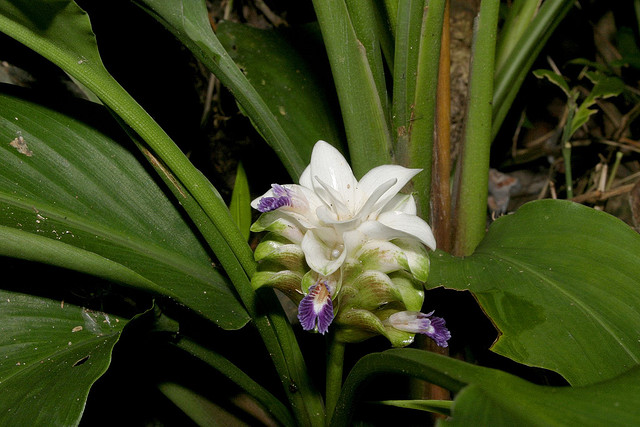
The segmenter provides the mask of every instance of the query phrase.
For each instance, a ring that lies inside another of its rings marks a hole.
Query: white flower
[[[446,346],[449,336],[443,320],[418,312],[424,299],[423,283],[428,278],[429,260],[425,246],[435,250],[436,242],[429,225],[416,215],[416,204],[413,196],[398,193],[420,170],[394,165],[378,166],[357,181],[344,157],[333,146],[320,140],[314,147],[310,164],[302,173],[299,184],[272,184],[272,188],[251,204],[263,214],[252,226],[252,232],[270,231],[256,249],[255,257],[261,264],[252,281],[253,287],[272,286],[281,290],[298,304],[298,318],[303,329],[326,333],[334,320],[341,340],[356,342],[375,334],[385,335],[395,346],[404,346],[411,342],[415,333],[423,333],[436,340],[439,345]]]
[[[307,263],[312,270],[324,276],[330,275],[339,269],[353,252],[366,241],[375,240],[387,241],[400,238],[416,239],[433,250],[437,245],[429,225],[416,215],[416,206],[412,195],[397,194],[421,169],[410,169],[395,165],[385,165],[374,168],[357,181],[346,159],[336,149],[325,141],[318,141],[314,147],[310,164],[301,175],[300,184],[283,185],[273,184],[272,189],[252,202],[252,207],[264,213],[269,213],[254,230],[266,229],[275,222],[281,226],[298,228],[303,236],[300,244]]]

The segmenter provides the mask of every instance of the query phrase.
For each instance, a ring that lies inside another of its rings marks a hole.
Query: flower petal
[[[277,184],[272,184],[272,188],[270,191],[271,195],[266,195],[252,202],[252,207],[263,213],[272,211],[284,207],[290,207],[293,205],[292,192],[287,188]]]
[[[302,186],[312,190],[313,188],[312,183],[310,166],[307,166],[304,170],[300,176],[299,180],[299,184]]]
[[[396,165],[382,165],[372,169],[366,174],[362,178],[358,183],[358,189],[364,193],[366,198],[376,190],[381,184],[393,179],[397,180],[394,185],[387,190],[379,199],[373,210],[378,210],[385,206],[390,199],[394,196],[418,173],[423,169],[411,169]],[[361,203],[367,202],[364,199]]]
[[[325,334],[328,330],[329,326],[333,320],[334,316],[330,292],[320,279],[316,284],[310,287],[309,292],[301,301],[298,308],[298,317],[304,330],[312,330],[316,328],[316,321],[318,333]]]
[[[391,240],[401,238],[412,238],[418,240],[432,249],[435,249],[435,239],[428,224],[417,216],[410,215],[399,212],[388,212],[381,215],[377,221],[366,221],[359,226],[358,230],[367,236],[372,239],[387,240]]]
[[[355,203],[354,197],[357,181],[347,161],[338,150],[325,141],[320,140],[314,146],[311,158],[310,169],[310,174],[312,187],[321,198],[327,200],[324,196],[326,191],[316,178],[330,186],[340,195],[344,204],[352,209]],[[308,179],[305,177],[305,185]]]
[[[406,214],[401,212],[391,211],[393,212],[383,212],[378,218],[379,223],[389,228],[405,234],[394,236],[399,237],[412,236],[433,250],[436,250],[436,243],[435,238],[429,225],[418,216]]]
[[[353,215],[350,206],[348,206],[344,200],[345,198],[338,191],[334,189],[328,184],[316,176],[315,179],[325,192],[317,193],[322,199],[328,208],[335,212],[339,221],[351,219]]]
[[[387,204],[385,202],[381,202],[380,199],[391,188],[397,183],[397,178],[392,178],[378,185],[370,195],[368,199],[361,207],[356,216],[363,218],[363,219],[367,217],[372,213],[379,211],[382,206],[381,203]]]
[[[330,275],[341,267],[346,258],[346,252],[342,244],[337,242],[328,244],[321,240],[312,229],[306,232],[301,244],[302,249],[305,254],[305,259],[310,268],[320,274],[326,276]]]
[[[273,184],[271,189],[262,196],[257,198],[252,201],[251,206],[256,209],[264,213],[280,212],[294,219],[304,227],[308,229],[319,227],[319,222],[316,213],[317,208],[324,205],[317,195],[311,190],[299,185],[291,184],[283,185]]]
[[[433,311],[427,314],[419,312],[401,311],[393,314],[387,319],[386,323],[397,329],[408,332],[415,333],[420,333],[428,336],[434,340],[439,347],[448,347],[448,341],[451,337],[450,331],[446,327],[446,322],[442,318],[433,316]]]
[[[383,208],[379,213],[391,211],[397,211],[412,215],[416,215],[417,213],[416,203],[414,197],[410,194],[396,194]]]

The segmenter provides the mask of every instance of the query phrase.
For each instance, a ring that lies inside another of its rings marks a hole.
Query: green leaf
[[[491,350],[524,364],[550,369],[559,373],[574,385],[590,384],[619,375],[640,362],[640,341],[637,334],[640,329],[640,236],[620,220],[605,213],[567,201],[545,200],[525,204],[515,214],[501,217],[492,224],[487,235],[471,256],[458,259],[440,251],[431,257],[432,267],[428,282],[429,287],[441,285],[460,290],[470,290],[501,333]]]
[[[535,17],[522,32],[518,31],[520,37],[508,56],[500,61],[503,65],[496,71],[493,101],[492,139],[497,134],[522,84],[529,73],[531,67],[555,29],[575,3],[573,0],[558,0],[556,1],[546,1],[542,3]]]
[[[242,422],[236,417],[208,399],[204,396],[182,385],[172,382],[163,382],[158,384],[158,388],[163,395],[190,417],[194,424],[201,427],[220,427],[226,425],[238,425]]]
[[[233,218],[246,240],[248,240],[250,235],[251,218],[250,193],[246,173],[241,163],[239,163],[237,169],[235,181],[230,203],[230,211]]]
[[[358,39],[351,12],[344,0],[314,0],[313,3],[326,47],[337,92],[345,127],[351,161],[355,176],[359,178],[375,166],[391,163],[391,154],[392,143],[389,122],[389,111],[381,100],[387,95],[379,93],[374,72],[370,67],[369,56],[373,52],[368,52],[366,46]]]
[[[407,109],[411,111],[407,126],[408,140],[407,147],[403,147],[399,144],[398,149],[400,153],[406,152],[408,157],[406,165],[412,168],[422,168],[423,172],[414,177],[412,181],[420,216],[424,218],[430,218],[431,212],[431,186],[435,121],[437,85],[440,62],[440,50],[445,8],[445,0],[431,0],[423,8],[423,16],[418,46],[409,46],[410,50],[417,49],[416,68],[407,68],[408,79],[415,77],[415,92],[409,94]]]
[[[95,94],[107,106],[135,131],[148,145],[155,156],[163,163],[176,182],[183,185],[218,230],[209,236],[206,228],[200,229],[208,242],[214,242],[211,246],[220,262],[224,266],[234,285],[250,291],[248,277],[256,269],[252,253],[233,221],[226,206],[206,177],[198,171],[166,133],[115,80],[104,67],[101,61],[96,42],[87,14],[72,1],[41,4],[33,2],[12,2],[0,0],[0,30],[53,62]]]
[[[209,218],[200,230],[232,282],[260,333],[275,365],[298,419],[309,424],[323,425],[323,408],[319,393],[311,385],[304,361],[290,324],[277,304],[275,293],[268,294],[260,301],[251,287],[250,278],[256,268],[253,253],[233,221],[227,207],[215,189],[203,174],[197,170],[172,140],[111,76],[100,62],[96,41],[86,14],[71,1],[60,8],[40,7],[39,3],[27,2],[17,5],[6,0],[0,0],[0,30],[39,53],[59,66],[93,92],[143,139],[163,167],[178,184],[183,186],[194,200],[186,199],[195,208],[188,210],[196,223],[203,212]],[[167,16],[179,25],[186,24],[189,30],[194,30],[198,41],[191,44],[199,58],[211,67],[218,64],[233,76],[242,75],[233,62],[207,48],[207,43],[218,43],[216,38],[202,42],[198,37],[200,29],[206,35],[212,32],[203,0],[192,2],[158,2],[160,6],[166,6]],[[296,179],[306,165],[298,158],[281,129],[270,121],[263,132],[269,131],[272,142],[286,145],[283,149],[286,163],[290,172]],[[47,27],[41,29],[30,17],[46,15]],[[196,298],[195,304],[206,304],[202,292],[196,291],[191,297]],[[197,20],[192,22],[184,16],[182,6],[188,7],[187,13],[195,13]],[[263,104],[258,104],[253,106],[267,112]],[[209,221],[215,226],[214,232],[210,233]],[[289,386],[293,380],[298,387],[293,390]],[[242,316],[245,322],[244,311],[233,313]],[[261,307],[265,303],[269,306],[269,312]],[[243,93],[235,93],[236,98],[241,98]]]
[[[139,4],[176,36],[232,93],[239,104],[257,129],[276,153],[289,173],[296,182],[306,165],[296,141],[284,129],[261,96],[236,65],[213,32],[205,4],[203,0],[188,1],[136,0]]]
[[[340,148],[342,144],[343,134],[340,115],[336,110],[337,102],[333,105],[331,80],[320,72],[329,70],[327,61],[323,56],[310,60],[309,51],[325,48],[320,42],[316,42],[311,28],[291,30],[287,34],[273,30],[263,30],[223,20],[217,27],[217,36],[224,47],[243,72],[249,83],[253,86],[296,147],[303,160],[309,161],[314,144],[319,140],[325,140]],[[300,49],[301,44],[305,50]]]
[[[94,382],[106,371],[110,363],[112,349],[117,342],[126,320],[105,313],[93,311],[66,303],[19,293],[0,290],[0,395],[0,425],[77,425],[84,410],[89,391]]]
[[[249,375],[219,354],[201,346],[195,342],[184,338],[174,345],[193,356],[198,358],[217,370],[251,396],[272,416],[281,424],[286,426],[295,424],[288,409],[275,397],[267,390],[254,381]]]
[[[550,82],[557,86],[564,92],[567,97],[570,97],[570,89],[565,79],[560,75],[556,73],[551,70],[543,69],[539,69],[533,71],[534,76],[540,79],[546,79]]]
[[[350,17],[350,22],[353,27],[358,43],[361,44],[366,56],[376,88],[380,98],[380,103],[384,111],[388,111],[389,107],[389,102],[386,85],[382,49],[386,49],[386,54],[392,52],[390,44],[390,30],[383,25],[381,16],[382,12],[380,5],[375,2],[364,2],[357,0],[344,0]]]
[[[172,297],[226,328],[240,328],[247,322],[248,317],[226,281],[211,265],[210,258],[189,225],[132,154],[108,135],[79,120],[78,110],[108,123],[109,116],[102,107],[82,102],[75,106],[75,117],[64,115],[38,104],[0,93],[0,156],[3,166],[0,170],[0,254],[44,262],[89,273],[141,289]]]
[[[332,426],[347,426],[353,406],[363,386],[372,387],[370,380],[376,376],[388,373],[418,378],[445,387],[457,394],[452,407],[451,419],[440,421],[438,425],[470,425],[513,426],[517,425],[562,426],[639,425],[640,413],[637,409],[640,404],[640,365],[612,379],[582,387],[555,387],[536,385],[508,373],[471,364],[426,351],[404,348],[366,355],[358,361],[346,379],[333,419]]]
[[[451,414],[452,401],[444,400],[387,400],[376,402],[376,403],[400,408],[411,409],[441,414],[447,416]]]
[[[516,0],[510,5],[500,32],[496,49],[496,61],[495,70],[499,72],[508,56],[519,42],[523,32],[525,31],[536,14],[541,2],[537,0]]]
[[[409,0],[397,3],[397,23],[394,53],[392,116],[392,126],[394,142],[394,150],[401,163],[408,163],[408,153],[403,153],[399,146],[408,146],[408,132],[411,122],[411,106],[415,100],[416,74],[418,67],[418,57],[422,24],[424,13],[424,0]]]
[[[570,135],[572,135],[583,125],[588,121],[589,117],[598,111],[590,108],[596,103],[598,99],[604,99],[618,95],[625,90],[625,84],[620,78],[612,76],[605,76],[599,73],[588,73],[586,74],[595,85],[587,97],[579,106],[571,123],[571,131]]]

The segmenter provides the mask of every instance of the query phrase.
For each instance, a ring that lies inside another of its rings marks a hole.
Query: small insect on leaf
[[[32,157],[33,153],[28,147],[21,133],[17,131],[17,137],[13,140],[10,143],[11,146],[15,148],[20,153],[27,156],[28,157]]]

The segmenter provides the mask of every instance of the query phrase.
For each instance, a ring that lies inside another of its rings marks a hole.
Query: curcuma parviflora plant
[[[494,221],[487,230],[487,181],[492,144],[538,54],[575,2],[571,0],[481,0],[477,11],[461,155],[451,160],[449,138],[448,0],[312,0],[312,25],[286,31],[262,30],[216,18],[204,0],[138,0],[122,2],[0,0],[0,31],[60,67],[86,100],[39,100],[26,90],[0,85],[0,255],[4,266],[18,265],[21,281],[0,281],[0,425],[73,425],[96,422],[118,424],[135,409],[156,421],[170,405],[180,421],[202,425],[238,423],[296,426],[390,425],[414,416],[420,424],[491,426],[536,425],[640,425],[640,236],[613,216],[567,200],[538,200]],[[201,65],[226,88],[296,184],[265,182],[274,162],[255,162],[251,188],[267,192],[251,201],[247,175],[239,168],[229,206],[211,182],[105,68],[97,45],[127,27],[112,24],[130,12],[129,7],[173,34]],[[446,287],[446,304],[435,304],[428,291]],[[287,317],[286,303],[272,287],[294,302],[297,314]],[[52,273],[67,278],[57,283],[28,276],[37,271],[48,280]],[[106,12],[114,13],[109,25],[92,27]],[[261,236],[254,252],[248,242],[250,229]],[[462,291],[472,294],[473,308],[459,302]],[[425,392],[419,383],[406,384],[399,376],[430,383]],[[485,341],[479,351],[474,339],[479,329]],[[499,361],[483,366],[487,350]]]

